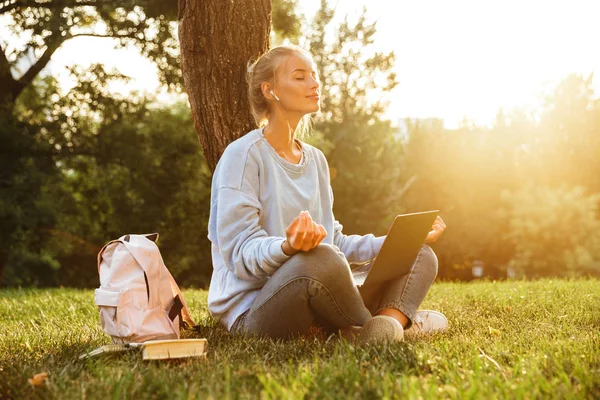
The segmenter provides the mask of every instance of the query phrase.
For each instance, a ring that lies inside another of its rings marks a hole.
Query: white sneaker
[[[447,330],[449,326],[448,319],[440,312],[432,310],[418,310],[412,325],[409,329],[405,330],[406,335],[411,336],[420,334],[424,334],[436,332],[441,332]]]
[[[342,337],[351,342],[356,342],[361,343],[383,341],[402,341],[404,337],[404,331],[399,321],[391,317],[383,315],[377,315],[372,318],[363,326],[350,326],[345,328],[340,331]]]

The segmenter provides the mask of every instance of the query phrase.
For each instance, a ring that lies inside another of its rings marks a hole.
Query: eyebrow
[[[298,72],[298,71],[302,72],[306,72],[306,70],[304,69],[294,69],[296,70],[292,71],[292,73]],[[313,70],[312,72],[317,73],[317,72]]]

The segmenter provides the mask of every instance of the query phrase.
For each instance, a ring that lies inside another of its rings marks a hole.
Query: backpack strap
[[[178,315],[180,319],[180,321],[184,321],[182,319],[182,311],[183,307],[184,307],[182,302],[181,297],[178,293],[173,299],[173,303],[169,311],[168,316],[171,321],[175,321],[174,320]]]
[[[161,277],[160,259],[154,256],[156,244],[142,235],[126,235],[118,240],[125,245],[125,246],[144,271],[147,280],[148,298],[148,305],[150,309],[160,305],[159,294],[159,289],[158,285],[153,285],[149,282],[159,282]]]
[[[167,269],[169,280],[171,284],[172,291],[177,294],[176,296],[181,304],[181,308],[180,312],[181,316],[180,320],[186,323],[190,328],[197,326],[192,319],[190,314],[189,309],[182,294],[180,289],[171,274]],[[174,301],[174,306],[176,303]]]

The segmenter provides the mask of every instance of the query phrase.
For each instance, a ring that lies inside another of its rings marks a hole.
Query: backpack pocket
[[[175,339],[180,339],[179,331],[169,317],[167,313],[161,306],[155,308],[143,310],[143,316],[142,314],[143,322],[137,327],[139,328],[138,335],[138,341]]]
[[[99,309],[101,326],[104,332],[111,336],[111,337],[120,336],[117,319],[117,312],[120,301],[122,290],[117,288],[109,289],[100,288],[95,290],[95,302]]]
[[[165,310],[159,306],[148,310],[146,287],[138,288],[118,289],[96,289],[95,296],[96,303],[99,307],[102,329],[113,338],[114,343],[144,342],[148,340],[169,339],[179,338],[179,332]]]

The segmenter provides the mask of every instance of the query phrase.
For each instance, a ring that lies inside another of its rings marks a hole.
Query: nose
[[[311,87],[315,89],[319,88],[320,86],[320,84],[318,78],[311,77],[311,78],[313,81],[313,85]]]

